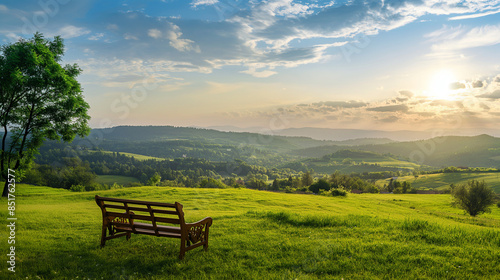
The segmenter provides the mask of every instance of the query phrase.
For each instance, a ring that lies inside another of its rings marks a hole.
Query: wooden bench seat
[[[208,248],[208,242],[209,228],[212,224],[212,218],[208,217],[194,223],[185,223],[183,210],[183,206],[177,202],[173,204],[124,199],[100,197],[96,195],[95,200],[97,204],[101,209],[103,220],[101,242],[101,247],[104,247],[106,240],[126,236],[127,240],[130,239],[132,233],[150,235],[161,237],[177,238],[181,239],[179,259],[183,259],[186,252],[202,245],[206,251]]]

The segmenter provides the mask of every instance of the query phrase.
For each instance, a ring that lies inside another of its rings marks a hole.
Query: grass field
[[[372,194],[350,195],[344,198],[266,192],[244,189],[198,189],[188,188],[142,187],[83,193],[19,184],[16,191],[16,274],[9,272],[5,260],[1,268],[0,279],[496,279],[500,273],[500,209],[495,206],[491,212],[474,219],[464,215],[462,210],[450,207],[450,195],[388,195]],[[168,202],[178,201],[184,204],[187,221],[191,222],[210,215],[214,220],[210,233],[209,252],[196,249],[187,253],[183,261],[178,260],[179,240],[139,235],[126,242],[125,237],[108,241],[103,249],[99,248],[100,230],[102,220],[100,210],[93,200],[95,195]],[[6,226],[2,226],[0,249],[5,258],[8,250]],[[1,211],[1,218],[6,223],[7,211]],[[0,202],[6,210],[8,202],[3,197]]]
[[[414,176],[407,176],[398,178],[398,180],[403,181],[407,181],[411,182],[412,187],[419,188],[435,189],[440,190],[447,188],[452,184],[463,184],[470,180],[484,180],[496,193],[500,193],[500,172],[493,172],[491,173],[446,173],[430,174],[420,175],[416,180]],[[382,186],[389,183],[389,178],[384,180],[378,180],[376,183],[377,185]]]
[[[98,175],[96,180],[98,183],[110,185],[116,183],[120,185],[125,186],[132,183],[139,182],[139,180],[135,178],[131,177],[114,175]]]

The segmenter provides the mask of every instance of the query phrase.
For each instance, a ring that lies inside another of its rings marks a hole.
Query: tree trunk
[[[2,192],[2,197],[8,197],[9,191],[9,187],[8,189],[9,184],[8,180],[6,180],[4,185],[3,194]]]

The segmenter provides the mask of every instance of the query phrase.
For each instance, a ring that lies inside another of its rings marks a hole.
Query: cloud
[[[390,116],[379,120],[380,122],[389,123],[393,123],[398,121],[399,120],[401,119],[395,116]]]
[[[125,33],[123,36],[124,39],[127,40],[139,40],[137,37],[128,33]]]
[[[166,36],[170,41],[170,46],[171,46],[179,51],[185,52],[186,51],[194,51],[199,53],[201,48],[197,47],[199,46],[193,45],[194,41],[187,39],[181,39],[182,34],[183,34],[180,30],[179,26],[175,25],[176,24],[171,24],[172,29],[168,31],[167,32]]]
[[[278,73],[274,71],[266,70],[258,71],[257,68],[253,67],[251,67],[247,70],[241,71],[239,72],[249,74],[251,75],[258,78],[266,78],[276,74]]]
[[[426,36],[439,42],[432,46],[432,50],[438,52],[446,52],[479,47],[495,45],[500,43],[500,25],[483,25],[485,26],[475,27],[469,29],[463,26],[452,28],[446,26],[435,32],[429,34]]]
[[[404,105],[396,105],[382,106],[369,108],[365,109],[368,111],[379,112],[406,112],[410,109],[409,108],[408,106],[403,104]]]
[[[319,107],[323,106],[326,107],[330,107],[338,109],[343,108],[359,108],[368,105],[367,103],[360,101],[356,101],[352,100],[354,101],[325,101],[311,104],[314,106],[318,106]]]
[[[160,30],[156,29],[149,29],[148,32],[148,36],[149,36],[155,39],[158,39],[162,37],[162,32]]]
[[[72,25],[68,25],[63,27],[58,30],[57,35],[59,35],[64,39],[66,39],[78,37],[89,34],[90,32],[91,31],[87,29],[82,27],[77,27]]]
[[[482,88],[484,85],[483,81],[479,80],[472,82],[472,87],[475,88]]]
[[[449,86],[450,89],[453,90],[463,89],[467,87],[466,86],[464,83],[458,82],[453,82],[455,83],[451,83]]]
[[[87,39],[95,41],[99,40],[104,37],[104,33],[98,33],[96,34],[95,34]]]
[[[414,96],[414,93],[410,91],[405,90],[401,90],[400,92],[399,90],[399,94],[406,97],[410,98]]]
[[[460,101],[439,100],[434,100],[430,102],[429,101],[428,105],[433,106],[443,106],[453,108],[464,108],[464,106],[462,102]]]
[[[500,76],[498,76],[493,80],[497,83],[500,83]]]
[[[206,5],[206,6],[218,4],[217,3],[220,1],[216,0],[195,0],[190,3],[191,7],[196,8],[197,6],[201,6]]]
[[[0,12],[6,12],[10,10],[6,7],[8,6],[2,5],[0,4]]]
[[[492,11],[481,13],[479,13],[467,15],[457,16],[449,18],[449,20],[459,20],[477,18],[482,17],[495,14],[500,13],[500,10],[494,10],[496,11]]]
[[[492,100],[496,99],[500,99],[500,89],[498,89],[490,93],[486,93],[478,96],[478,97],[483,98],[487,98]]]

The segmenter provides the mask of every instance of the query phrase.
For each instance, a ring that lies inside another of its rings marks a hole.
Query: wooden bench
[[[162,237],[179,238],[181,241],[179,258],[183,260],[185,252],[203,245],[205,252],[208,248],[209,227],[212,225],[212,218],[208,217],[194,223],[185,223],[183,210],[183,206],[177,202],[173,204],[124,199],[100,197],[96,195],[95,200],[98,206],[101,208],[103,220],[101,243],[101,249],[107,240],[125,236],[128,241],[133,233],[151,235]]]

